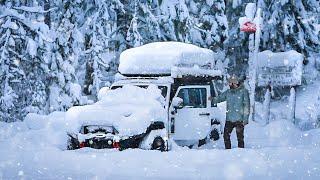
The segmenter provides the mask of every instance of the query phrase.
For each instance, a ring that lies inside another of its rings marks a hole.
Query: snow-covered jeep
[[[165,151],[169,148],[168,142],[166,122],[165,118],[166,114],[164,107],[164,99],[161,94],[161,91],[155,86],[150,86],[146,89],[134,86],[126,85],[119,89],[110,91],[104,94],[100,94],[100,100],[92,105],[80,106],[70,108],[66,113],[65,117],[67,125],[70,125],[68,135],[69,136],[67,148],[70,150],[76,149],[84,147],[89,147],[98,149],[105,148],[116,148],[121,150],[129,148],[134,148],[151,149]]]
[[[220,120],[224,113],[217,107],[211,107],[210,96],[215,97],[217,93],[214,82],[222,77],[221,71],[215,69],[214,55],[212,51],[189,44],[174,42],[159,42],[145,45],[124,51],[120,56],[119,73],[116,80],[111,87],[112,90],[120,88],[126,85],[132,85],[144,88],[151,86],[149,85],[157,86],[165,100],[164,104],[164,108],[166,112],[164,119],[166,124],[168,137],[173,140],[179,145],[184,146],[192,146],[196,145],[201,146],[210,140],[218,140],[220,136],[221,132]]]

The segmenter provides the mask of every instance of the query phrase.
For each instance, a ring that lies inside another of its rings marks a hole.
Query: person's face
[[[234,82],[229,82],[229,87],[232,89],[238,88],[238,83]]]

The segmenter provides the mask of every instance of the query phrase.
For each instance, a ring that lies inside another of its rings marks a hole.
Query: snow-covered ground
[[[236,138],[234,130],[232,136],[233,149],[225,151],[222,138],[217,142],[207,144],[199,148],[190,149],[185,147],[180,147],[173,145],[172,151],[166,152],[152,151],[137,149],[132,149],[121,151],[106,149],[99,150],[87,148],[71,151],[66,150],[66,135],[64,126],[67,126],[64,112],[54,112],[47,116],[42,116],[31,114],[22,122],[8,123],[0,122],[0,179],[148,179],[248,179],[320,179],[320,129],[314,129],[306,131],[302,131],[294,126],[291,122],[283,118],[286,111],[283,107],[285,103],[274,104],[271,110],[275,117],[267,126],[262,121],[250,122],[245,129],[245,149],[236,149]],[[301,107],[307,101],[310,105],[315,101],[312,95],[320,87],[320,83],[316,82],[302,91],[298,91],[297,105]],[[307,117],[302,110],[297,110],[297,117],[302,118]]]
[[[254,179],[258,178],[265,179],[320,179],[320,129],[303,132],[297,129],[289,121],[274,121],[264,127],[255,123],[248,125],[245,132],[246,148],[242,149],[234,148],[230,150],[224,150],[222,139],[216,143],[208,144],[198,149],[191,149],[179,147],[174,147],[172,151],[166,152],[151,151],[136,149],[121,151],[104,149],[100,150],[85,148],[73,151],[64,150],[56,141],[61,135],[58,130],[54,131],[50,128],[31,129],[26,122],[20,122],[8,124],[1,122],[0,153],[0,179],[112,179],[138,179],[149,178],[164,179],[168,178],[177,179]],[[235,134],[233,134],[233,146],[236,146]]]

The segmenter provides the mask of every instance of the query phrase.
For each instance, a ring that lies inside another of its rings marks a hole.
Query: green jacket
[[[213,99],[211,104],[216,104],[221,102],[226,101],[227,105],[226,120],[229,121],[234,122],[239,121],[248,122],[248,120],[250,108],[249,94],[247,89],[242,85],[241,86],[235,89],[229,89]]]

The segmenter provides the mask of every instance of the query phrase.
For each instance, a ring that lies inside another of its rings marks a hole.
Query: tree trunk
[[[45,12],[45,19],[44,20],[45,24],[47,24],[50,29],[51,20],[50,16],[50,12],[49,10],[46,14]],[[50,1],[49,0],[45,0],[44,5],[44,10],[46,11],[50,9]]]

